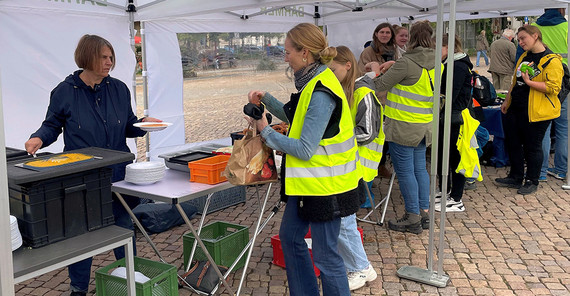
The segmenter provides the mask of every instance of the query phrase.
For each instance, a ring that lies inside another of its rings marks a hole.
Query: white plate
[[[171,125],[172,125],[172,123],[166,122],[140,122],[133,124],[133,126],[138,127],[143,130],[148,132],[159,131],[164,129]]]

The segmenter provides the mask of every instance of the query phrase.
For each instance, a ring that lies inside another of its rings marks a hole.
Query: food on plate
[[[226,146],[228,147],[223,147],[219,148],[213,152],[217,153],[230,154],[231,154],[233,150],[233,146]]]
[[[167,124],[159,123],[148,123],[150,124],[145,124],[144,127],[162,127],[167,126]]]

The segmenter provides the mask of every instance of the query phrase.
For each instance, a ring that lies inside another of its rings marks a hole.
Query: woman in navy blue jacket
[[[143,136],[147,133],[132,125],[140,121],[151,121],[160,122],[160,120],[148,117],[139,120],[132,111],[130,91],[122,81],[109,76],[109,72],[114,68],[116,62],[114,50],[111,44],[103,38],[95,35],[85,35],[80,39],[75,52],[75,62],[81,70],[77,70],[52,90],[46,117],[41,126],[30,138],[25,144],[26,151],[31,154],[35,154],[38,149],[46,147],[56,141],[59,135],[63,132],[64,142],[64,151],[90,147],[97,147],[121,151],[130,152],[125,139]],[[89,258],[69,266],[69,274],[71,281],[71,295],[85,295],[88,289],[92,259]],[[113,209],[116,225],[127,228],[133,229],[132,221],[123,207],[118,201],[114,198]],[[113,170],[112,182],[124,180],[127,162],[111,166]],[[139,199],[135,197],[125,197],[129,206],[134,207],[139,203]],[[124,257],[124,248],[115,249],[115,256],[119,259]]]

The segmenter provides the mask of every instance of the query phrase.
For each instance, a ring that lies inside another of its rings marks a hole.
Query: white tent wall
[[[50,8],[32,9],[6,5],[16,1],[0,1],[0,56],[3,104],[6,113],[4,119],[7,146],[22,149],[29,136],[39,128],[45,116],[49,101],[51,90],[67,76],[77,69],[74,60],[74,51],[80,37],[85,34],[94,34],[102,36],[113,44],[116,55],[117,65],[110,75],[123,81],[130,88],[136,61],[130,45],[129,34],[129,19],[124,11],[121,16],[116,14],[116,9],[94,5],[90,7],[93,11],[63,10]],[[61,136],[58,141],[42,151],[60,152],[63,148],[63,140]],[[130,141],[131,149],[135,148],[134,141]]]

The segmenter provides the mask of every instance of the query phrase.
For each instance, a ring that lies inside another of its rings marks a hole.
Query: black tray
[[[214,156],[216,155],[210,152],[198,151],[193,151],[191,152],[179,155],[166,159],[165,158],[165,163],[168,168],[189,173],[190,171],[188,166],[188,162],[194,161]]]
[[[192,152],[182,155],[177,156],[169,159],[169,161],[175,163],[188,165],[188,162],[202,159],[214,156],[214,154],[212,153],[203,152],[199,151],[195,151],[197,152]]]

